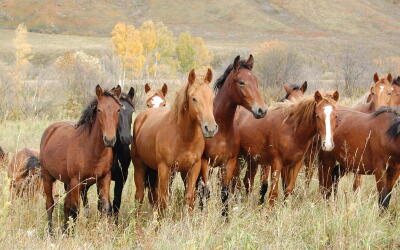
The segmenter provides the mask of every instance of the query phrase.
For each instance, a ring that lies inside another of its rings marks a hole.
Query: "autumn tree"
[[[31,46],[28,42],[27,39],[27,29],[25,23],[20,23],[22,24],[19,24],[15,31],[15,37],[14,41],[15,51],[15,59],[16,57],[15,64],[15,76],[17,80],[18,85],[22,85],[22,81],[25,79],[26,73],[29,64],[29,60],[32,58],[31,51],[32,51]]]

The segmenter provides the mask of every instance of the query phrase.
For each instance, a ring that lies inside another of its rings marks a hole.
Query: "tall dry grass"
[[[75,233],[68,237],[60,233],[63,222],[63,200],[64,194],[62,185],[58,183],[56,192],[59,196],[54,213],[56,236],[50,239],[46,233],[46,215],[44,198],[40,193],[32,200],[21,199],[10,201],[9,181],[6,176],[6,170],[3,166],[0,171],[0,249],[105,249],[118,248],[127,249],[135,248],[158,249],[258,249],[262,248],[279,249],[353,249],[357,248],[394,249],[400,247],[400,218],[398,212],[400,208],[398,188],[395,189],[391,203],[387,212],[380,214],[378,209],[375,182],[372,177],[365,177],[360,192],[352,192],[352,175],[344,178],[339,185],[339,194],[336,200],[324,201],[318,191],[318,183],[315,175],[309,190],[304,189],[304,173],[300,174],[294,194],[286,203],[280,202],[273,208],[267,205],[261,206],[257,205],[259,181],[257,175],[256,190],[248,199],[242,194],[230,199],[230,222],[224,221],[220,214],[221,210],[218,181],[215,173],[211,179],[211,198],[205,211],[196,209],[193,216],[189,216],[184,205],[184,195],[183,184],[178,175],[174,182],[170,205],[164,219],[158,222],[147,201],[141,214],[137,216],[137,210],[134,199],[134,187],[131,168],[127,184],[124,190],[119,226],[98,215],[96,207],[96,192],[94,187],[89,193],[90,211],[88,217],[81,213],[76,224]],[[22,121],[0,123],[0,144],[9,152],[15,152],[24,146],[38,148],[42,131],[53,121],[34,119]]]

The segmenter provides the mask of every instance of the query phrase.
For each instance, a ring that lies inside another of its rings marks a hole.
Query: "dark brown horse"
[[[131,160],[129,144],[130,146],[132,139],[131,133],[132,115],[135,109],[133,99],[136,91],[131,87],[128,93],[121,93],[119,100],[122,106],[118,118],[118,125],[116,142],[113,148],[113,162],[111,170],[111,177],[114,182],[115,180],[114,197],[112,206],[116,221],[117,221],[121,203],[123,189],[128,176],[128,171]],[[87,193],[90,185],[82,186],[81,193],[84,208],[88,210],[88,202]],[[114,92],[114,89],[110,90]]]
[[[111,171],[113,156],[112,148],[117,140],[116,135],[118,123],[118,115],[121,108],[121,104],[118,99],[121,93],[121,89],[119,86],[112,92],[104,91],[98,84],[96,87],[96,97],[83,112],[82,116],[76,125],[66,122],[60,122],[50,125],[44,132],[41,140],[40,149],[40,161],[42,168],[43,184],[46,197],[46,207],[48,218],[48,228],[50,235],[52,232],[52,213],[54,208],[53,189],[53,183],[58,180],[64,183],[67,189],[67,193],[64,203],[64,232],[67,228],[70,215],[75,222],[79,211],[80,201],[80,191],[84,186],[96,183],[97,185],[102,213],[111,214],[111,207],[109,193],[111,177]]]
[[[195,196],[194,194],[196,181],[199,175],[201,164],[201,158],[205,145],[205,138],[210,138],[214,136],[218,129],[212,113],[213,101],[214,96],[209,85],[212,79],[212,72],[209,68],[205,77],[198,77],[193,69],[189,74],[187,83],[179,90],[171,107],[153,108],[145,110],[136,117],[134,124],[131,154],[134,165],[134,176],[136,188],[135,198],[141,205],[144,198],[145,185],[151,188],[150,202],[156,205],[161,213],[168,203],[170,175],[176,172],[180,172],[185,182],[186,194],[186,202],[189,207],[189,212],[193,210]],[[153,178],[149,179],[149,172]]]
[[[145,102],[148,108],[155,108],[162,107],[166,106],[166,97],[168,89],[168,86],[164,83],[161,89],[159,89],[153,90],[147,82],[145,85],[145,88],[146,98]]]
[[[392,93],[394,89],[391,83],[392,77],[390,73],[388,74],[386,78],[380,78],[376,72],[373,77],[374,85],[370,89],[369,94],[367,99],[367,103],[358,104],[352,107],[348,107],[338,106],[339,109],[349,109],[365,113],[371,113],[377,110],[379,107],[388,106],[392,100]],[[312,143],[306,154],[305,159],[306,186],[307,188],[311,181],[316,164],[320,147],[319,138],[314,138]],[[361,181],[361,175],[356,175],[353,186],[353,190],[357,190],[360,185]]]
[[[202,175],[203,183],[207,186],[209,171],[209,162],[213,168],[220,166],[222,170],[222,184],[221,197],[223,205],[223,215],[227,215],[228,207],[228,194],[232,179],[236,170],[237,156],[239,152],[239,139],[238,132],[234,125],[235,114],[238,106],[242,106],[257,119],[264,117],[267,111],[266,106],[260,93],[258,87],[258,80],[252,71],[254,60],[251,54],[247,60],[240,60],[240,55],[235,58],[233,64],[229,65],[222,76],[215,83],[214,88],[217,93],[214,102],[214,109],[213,111],[215,119],[219,127],[218,133],[210,140],[206,140],[206,147],[202,159]],[[208,194],[208,188],[204,185],[202,190],[198,190],[202,194]]]
[[[272,188],[270,194],[270,204],[273,205],[278,195],[277,189],[280,175],[282,175],[285,197],[287,197],[293,190],[298,173],[303,162],[303,157],[313,137],[318,134],[322,137],[322,149],[330,152],[334,147],[333,140],[334,130],[336,122],[336,105],[339,95],[337,91],[332,94],[321,95],[317,90],[313,97],[305,97],[294,102],[285,102],[280,104],[264,118],[257,120],[253,118],[245,111],[238,113],[238,127],[240,138],[241,155],[247,162],[247,170],[244,182],[248,193],[251,192],[258,165],[261,165],[263,171],[260,203],[264,203],[264,197],[268,188],[269,166],[273,169],[271,175],[272,181]]]
[[[13,196],[20,197],[25,196],[29,198],[34,196],[42,187],[42,180],[40,164],[39,159],[39,151],[32,149],[24,148],[16,153],[12,158],[10,163],[8,167],[8,176],[11,181],[10,186],[11,192]]]
[[[337,187],[340,177],[349,172],[366,175],[374,175],[376,180],[379,197],[379,204],[381,208],[386,208],[389,204],[392,189],[400,173],[400,139],[399,135],[400,127],[400,116],[392,109],[388,107],[384,107],[371,114],[367,114],[359,112],[347,110],[342,110],[338,111],[338,125],[335,131],[335,136],[334,141],[336,146],[332,152],[320,152],[320,156],[321,166],[318,170],[321,190],[326,198],[331,195],[332,187],[335,194],[337,191]]]

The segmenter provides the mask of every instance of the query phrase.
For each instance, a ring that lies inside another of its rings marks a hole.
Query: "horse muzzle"
[[[116,142],[116,138],[115,136],[111,139],[106,136],[103,136],[103,141],[105,146],[108,147],[112,147],[114,146]]]
[[[130,135],[124,135],[126,136],[121,136],[119,137],[122,144],[126,145],[130,145],[132,141],[132,138],[134,138]]]
[[[323,151],[327,151],[328,152],[333,150],[335,145],[334,146],[334,142],[329,142],[325,140],[324,141],[323,139],[322,144],[321,146]]]
[[[251,110],[255,118],[258,119],[265,117],[266,113],[267,113],[267,109],[261,106],[257,105],[253,105]]]
[[[218,131],[218,125],[214,122],[215,123],[203,122],[202,121],[201,126],[202,132],[204,137],[207,138],[212,138]]]

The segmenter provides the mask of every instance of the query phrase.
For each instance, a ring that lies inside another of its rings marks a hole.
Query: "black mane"
[[[134,104],[132,100],[131,99],[128,94],[124,93],[121,93],[120,97],[120,101],[121,100],[128,102],[132,107],[134,111],[135,109]]]
[[[216,80],[213,87],[215,92],[218,92],[220,88],[224,85],[225,81],[229,74],[232,70],[233,68],[233,64],[230,64],[226,69],[224,73]],[[239,69],[245,69],[252,70],[251,67],[246,64],[248,62],[245,60],[240,60],[239,63]]]
[[[76,125],[76,127],[84,126],[88,126],[90,130],[92,126],[96,119],[97,107],[98,101],[96,97],[95,97],[83,111]],[[120,104],[119,100],[117,98],[113,93],[108,91],[104,91],[103,95],[106,96],[112,97],[116,102]]]
[[[381,107],[383,108],[380,108],[371,115],[374,117],[376,117],[382,114],[387,113],[392,114],[392,122],[386,132],[388,136],[392,138],[396,138],[400,133],[400,117],[399,108],[385,107]]]

